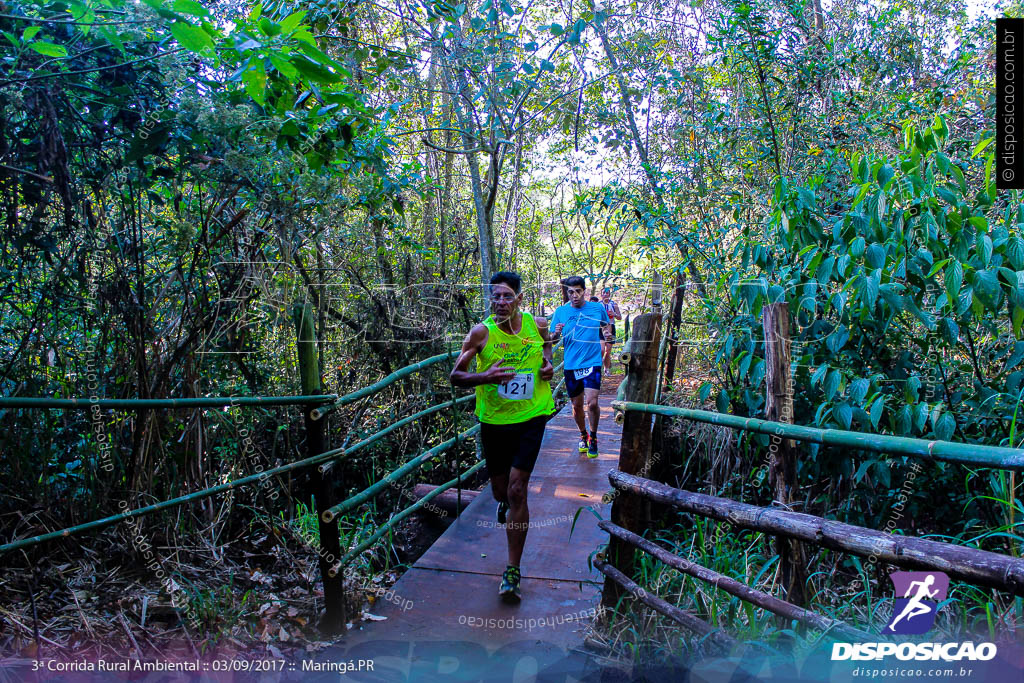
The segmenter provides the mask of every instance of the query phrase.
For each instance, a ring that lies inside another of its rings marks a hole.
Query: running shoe
[[[578,448],[579,452],[582,453],[587,452],[588,448],[588,440],[586,436],[581,436],[579,441]]]
[[[506,524],[506,516],[509,509],[509,504],[504,502],[499,502],[497,505],[496,516],[498,524]]]
[[[520,586],[520,581],[521,577],[519,568],[514,566],[509,565],[504,572],[502,578],[499,590],[499,595],[503,602],[508,603],[518,603],[522,596]]]
[[[587,448],[588,458],[597,458],[599,454],[598,450],[597,439],[594,435],[589,438],[588,450]]]

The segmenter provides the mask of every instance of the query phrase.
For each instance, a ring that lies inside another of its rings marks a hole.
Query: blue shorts
[[[599,390],[601,382],[601,366],[564,371],[566,389],[569,397],[573,398],[583,392],[584,388],[588,388]],[[585,374],[582,378],[577,378],[577,374]]]

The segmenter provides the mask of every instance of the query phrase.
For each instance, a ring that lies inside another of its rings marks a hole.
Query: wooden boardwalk
[[[620,428],[613,420],[610,405],[619,376],[602,389],[599,434],[600,457],[592,460],[577,452],[578,433],[568,404],[549,422],[529,488],[530,525],[521,566],[523,599],[519,605],[504,605],[496,595],[507,558],[505,530],[495,522],[495,503],[489,486],[394,585],[395,600],[379,601],[373,611],[387,620],[362,623],[360,631],[352,630],[339,645],[318,655],[317,662],[374,661],[374,672],[350,670],[345,679],[372,681],[414,680],[465,681],[516,678],[512,672],[564,681],[567,675],[578,680],[599,680],[598,664],[582,650],[585,632],[599,606],[603,574],[588,568],[588,559],[608,538],[597,526],[597,518],[585,509],[572,524],[579,508],[591,506],[607,519],[610,506],[600,500],[610,488],[607,473],[618,466]]]

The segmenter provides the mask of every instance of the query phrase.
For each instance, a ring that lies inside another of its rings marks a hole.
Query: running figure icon
[[[909,620],[915,617],[930,613],[934,608],[922,601],[926,598],[934,598],[940,593],[937,589],[933,591],[928,589],[935,583],[935,576],[930,574],[922,581],[915,581],[911,582],[904,597],[909,599],[901,613],[889,624],[888,629],[895,633],[895,625],[905,618]],[[917,594],[910,598],[910,594],[917,585]]]
[[[945,573],[938,571],[897,571],[888,575],[894,584],[895,592],[892,615],[894,616],[883,632],[906,635],[926,633],[933,626],[941,603],[947,598],[949,587],[949,578]]]

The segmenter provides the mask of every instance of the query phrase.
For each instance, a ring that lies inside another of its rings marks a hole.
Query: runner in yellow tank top
[[[519,567],[529,524],[527,501],[528,482],[539,452],[546,424],[554,411],[550,382],[554,372],[547,320],[519,311],[522,300],[521,279],[516,273],[502,271],[491,277],[489,292],[492,315],[482,323],[474,326],[465,339],[451,375],[453,385],[476,388],[476,412],[481,424],[481,441],[494,496],[498,503],[498,524],[505,524],[508,544],[508,561],[498,593],[505,602],[518,602],[521,598]],[[468,371],[474,356],[477,360],[474,372]]]

